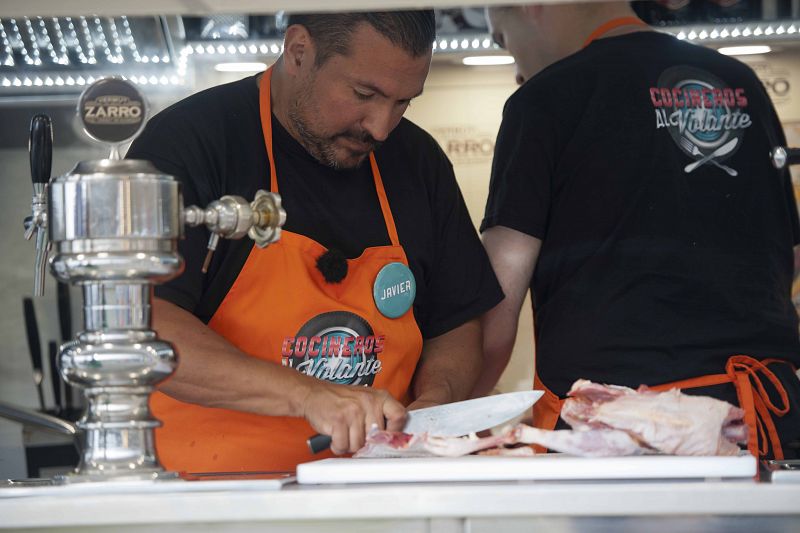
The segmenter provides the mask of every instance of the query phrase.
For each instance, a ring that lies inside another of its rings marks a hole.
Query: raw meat
[[[639,455],[653,453],[656,451],[647,446],[624,431],[612,429],[600,428],[588,430],[565,430],[549,431],[520,424],[516,429],[517,441],[529,444],[536,444],[556,451],[583,456],[618,456]]]
[[[366,445],[356,452],[353,457],[358,458],[418,457],[442,456],[449,457],[457,457],[470,454],[485,449],[499,448],[506,444],[513,444],[517,437],[513,432],[509,431],[502,434],[481,438],[475,436],[459,437],[444,437],[425,434],[410,434],[380,430],[374,427],[367,436]]]
[[[478,452],[484,455],[500,455],[521,456],[534,454],[529,447],[507,448],[515,444],[536,444],[552,450],[582,456],[620,456],[659,453],[679,455],[736,455],[740,452],[737,442],[746,442],[748,433],[744,420],[744,411],[730,404],[710,397],[685,395],[676,389],[658,393],[642,385],[637,391],[626,387],[601,385],[587,380],[579,380],[574,383],[562,408],[561,417],[574,429],[568,430],[548,431],[521,424],[505,428],[498,434],[483,438],[470,437],[444,437],[421,434],[416,435],[372,429],[365,445],[353,457],[395,457],[460,456]]]
[[[678,455],[735,455],[740,452],[736,442],[746,442],[748,429],[744,423],[744,411],[730,404],[710,397],[686,395],[675,389],[664,392],[653,391],[644,386],[636,390],[625,387],[600,385],[586,380],[578,380],[573,385],[563,406],[561,416],[573,429],[575,433],[617,430],[628,434],[636,444],[652,451]],[[596,443],[584,435],[576,435],[568,442],[564,437],[565,446],[558,446],[557,437],[550,436],[553,445],[534,442],[559,451],[565,451],[580,439],[579,448],[585,453],[570,448],[569,453],[619,455],[615,450],[595,450]]]

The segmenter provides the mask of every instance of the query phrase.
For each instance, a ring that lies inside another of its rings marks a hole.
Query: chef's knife
[[[408,411],[406,423],[402,431],[406,433],[426,433],[437,436],[460,436],[494,427],[513,418],[528,409],[543,395],[543,391],[519,391],[457,402],[416,410]],[[307,444],[312,453],[318,453],[328,448],[331,443],[331,436],[318,434],[308,439]]]
[[[43,373],[41,349],[38,327],[32,298],[23,298],[24,318],[27,340],[32,362],[34,382],[37,388],[41,412],[45,412],[45,408],[43,388]]]

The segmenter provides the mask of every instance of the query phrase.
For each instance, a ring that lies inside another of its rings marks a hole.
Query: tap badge
[[[135,85],[125,80],[113,77],[100,79],[85,89],[80,98],[78,108],[78,114],[86,133],[92,138],[98,141],[114,144],[119,144],[130,140],[136,136],[144,126],[146,115],[146,101]]]
[[[310,376],[337,384],[350,385],[372,386],[376,375],[381,371],[381,361],[377,358],[385,349],[385,335],[375,335],[372,328],[364,318],[350,312],[336,311],[317,315],[303,325],[295,336],[284,338],[282,345],[282,364]]]
[[[690,66],[676,66],[666,70],[661,74],[656,87],[649,88],[649,97],[655,111],[656,129],[666,128],[678,148],[692,159],[683,169],[688,174],[703,166],[712,165],[732,176],[736,176],[738,171],[722,163],[740,148],[746,130],[753,124],[748,111],[748,98],[744,88],[730,87],[711,73]]]

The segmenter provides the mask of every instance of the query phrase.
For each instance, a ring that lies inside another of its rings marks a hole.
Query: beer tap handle
[[[250,237],[258,247],[263,248],[280,239],[281,229],[286,219],[286,213],[282,207],[281,196],[260,189],[251,203],[239,196],[227,195],[211,203],[204,209],[194,206],[186,207],[183,211],[183,221],[188,227],[206,226],[211,233],[207,247],[208,251],[201,269],[203,273],[207,272],[213,254],[217,247],[220,237],[228,239],[240,239],[246,235]]]
[[[207,253],[201,269],[202,274],[206,274],[207,273],[213,254],[217,247],[219,240],[219,233],[211,233],[208,243],[207,248]]]
[[[47,207],[46,188],[51,176],[53,139],[51,118],[43,114],[37,114],[32,119],[30,128],[29,153],[33,188],[32,211],[30,219],[25,221],[25,236],[28,240],[36,233],[36,252],[34,278],[34,296],[42,296],[44,291],[45,270],[48,248],[46,229],[47,225]]]
[[[779,146],[774,148],[770,154],[770,157],[774,167],[778,169],[782,169],[790,165],[800,164],[800,148],[791,148]]]
[[[32,119],[30,128],[29,151],[32,181],[34,185],[34,192],[39,192],[35,190],[37,184],[45,185],[49,182],[51,173],[52,163],[52,153],[53,143],[52,122],[49,116],[42,114],[37,114]]]

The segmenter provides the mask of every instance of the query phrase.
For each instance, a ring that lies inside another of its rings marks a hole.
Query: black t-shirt
[[[401,242],[418,286],[413,310],[425,339],[441,335],[490,309],[502,299],[502,293],[473,225],[454,177],[452,166],[432,137],[410,122],[404,119],[375,154]],[[258,189],[270,190],[269,167],[261,126],[256,78],[249,78],[203,91],[177,103],[152,118],[128,151],[127,157],[149,160],[160,170],[176,177],[182,184],[185,205],[204,206],[224,195],[239,195],[250,201]],[[340,250],[349,258],[358,257],[365,248],[390,244],[368,161],[355,170],[334,170],[315,161],[273,116],[272,122],[278,183],[287,218],[284,229],[310,237],[328,248]],[[178,278],[155,288],[156,295],[190,311],[208,323],[240,272],[253,245],[249,238],[233,241],[221,240],[207,274],[200,273],[209,235],[205,228],[190,228],[178,249],[187,262],[185,272]]]
[[[785,358],[800,364],[797,315],[790,300],[793,266],[793,244],[798,243],[798,214],[788,172],[773,169],[768,154],[772,148],[785,142],[778,119],[760,82],[749,68],[733,59],[657,32],[642,32],[598,40],[533,77],[508,99],[497,141],[489,196],[482,228],[506,226],[543,240],[531,287],[534,298],[538,372],[544,384],[563,397],[576,378],[637,387],[725,371],[725,361],[732,354]]]

